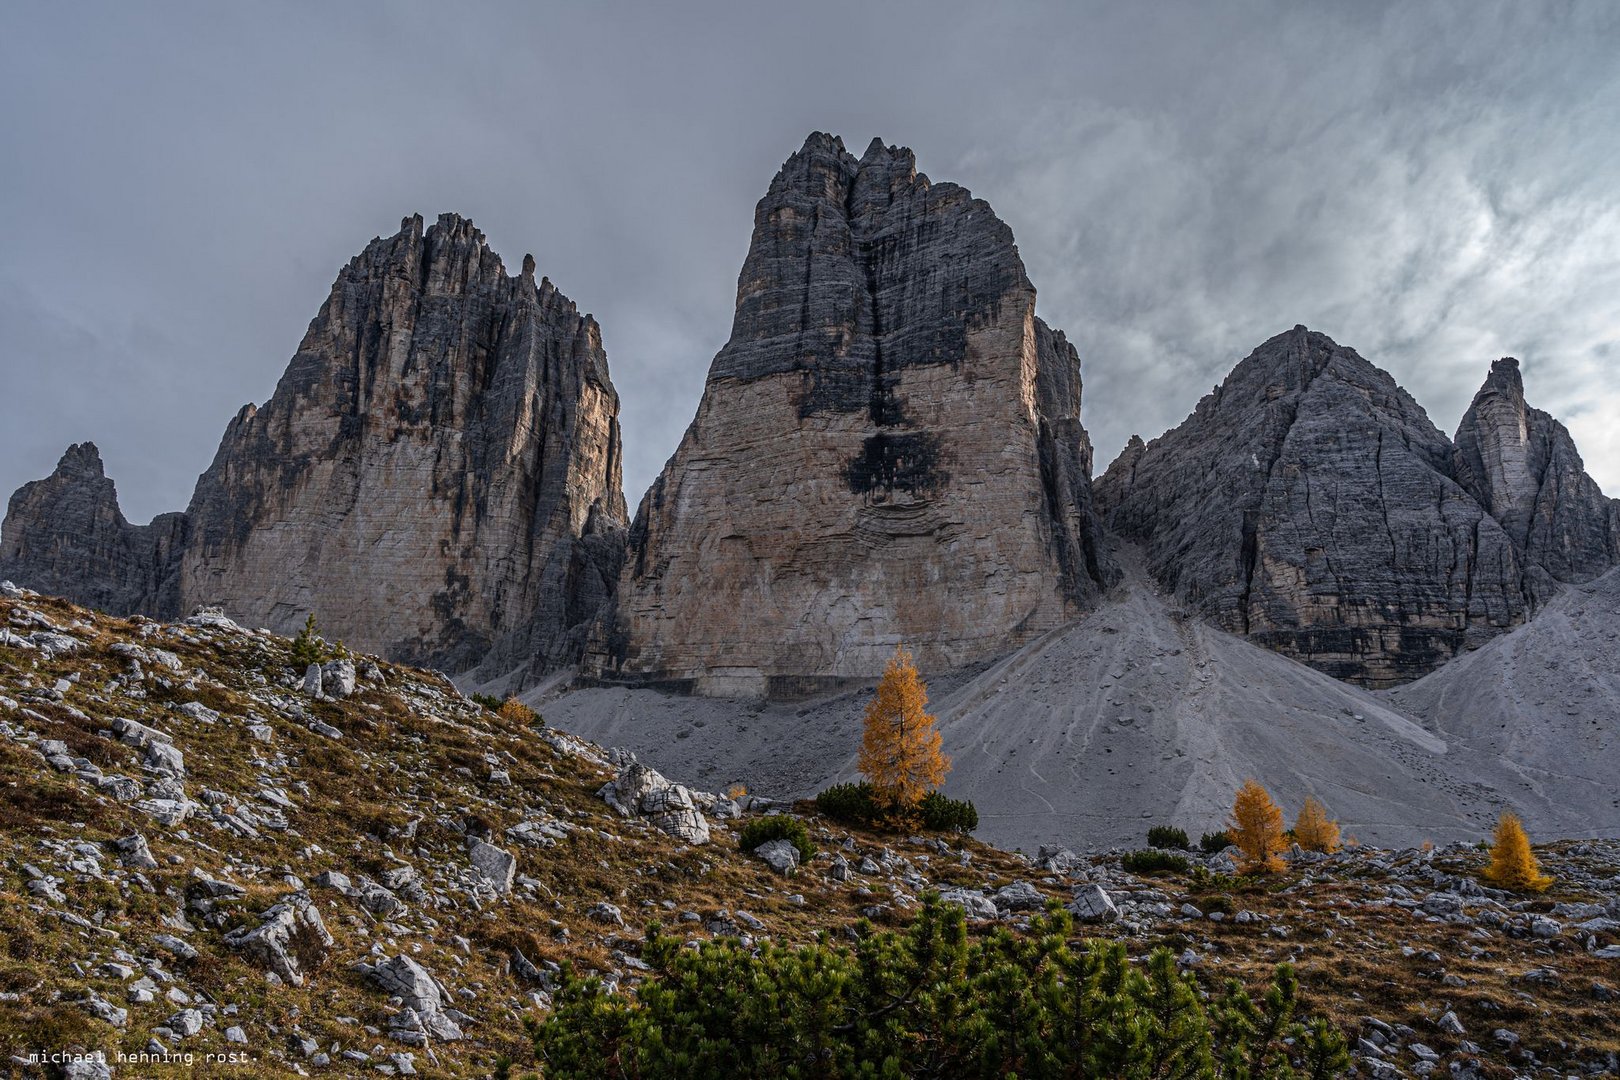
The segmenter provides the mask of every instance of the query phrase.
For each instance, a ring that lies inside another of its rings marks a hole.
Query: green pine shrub
[[[1188,873],[1190,865],[1185,857],[1158,849],[1146,849],[1127,853],[1122,860],[1123,869],[1134,874],[1152,874],[1162,872]]]
[[[330,651],[324,639],[319,635],[314,614],[309,612],[304,626],[292,640],[290,663],[301,675],[312,664],[325,663],[330,657]]]
[[[1133,964],[1121,942],[1072,942],[1073,920],[1062,910],[1035,917],[1026,936],[1002,930],[970,938],[960,909],[929,895],[916,919],[904,930],[875,932],[865,923],[854,946],[709,940],[694,949],[652,927],[641,954],[652,970],[633,995],[608,989],[597,977],[582,978],[566,966],[549,1015],[532,1026],[536,1052],[547,1080],[612,1076],[637,1080],[695,1077],[1017,1077],[1034,1080],[1089,1076],[1145,1080],[1158,1077],[1323,1080],[1344,1075],[1350,1065],[1344,1037],[1323,1020],[1297,1020],[1298,986],[1292,967],[1281,964],[1257,1001],[1236,979],[1207,995],[1165,947]]]
[[[1153,826],[1148,832],[1147,841],[1151,848],[1179,850],[1184,851],[1190,848],[1188,836],[1184,830],[1170,826]]]
[[[819,814],[842,824],[887,831],[920,829],[945,832],[970,832],[978,827],[978,813],[972,801],[950,799],[936,790],[928,792],[914,809],[902,811],[885,805],[870,784],[864,781],[857,783],[842,783],[833,785],[818,794],[814,800]]]
[[[935,790],[925,795],[918,807],[923,829],[946,832],[971,832],[978,827],[978,816],[976,808],[971,801],[950,799]]]
[[[1229,834],[1223,830],[1212,833],[1204,833],[1200,840],[1200,850],[1206,854],[1216,854],[1232,844]]]
[[[739,838],[739,847],[745,852],[751,852],[760,846],[773,840],[786,839],[798,850],[801,864],[809,862],[816,853],[803,822],[796,818],[783,814],[774,814],[752,819],[742,829]]]
[[[877,823],[882,812],[870,784],[862,782],[835,784],[819,793],[814,800],[819,813],[832,820],[848,825],[870,827]]]

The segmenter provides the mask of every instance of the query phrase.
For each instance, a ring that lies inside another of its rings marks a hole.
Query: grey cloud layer
[[[631,504],[672,451],[696,404],[709,360],[725,338],[754,203],[779,163],[812,128],[836,131],[859,150],[873,133],[915,147],[924,171],[968,185],[1013,225],[1047,319],[1077,341],[1086,364],[1086,417],[1103,465],[1133,431],[1151,436],[1173,424],[1256,343],[1302,321],[1393,371],[1449,430],[1495,356],[1520,355],[1532,401],[1568,422],[1599,481],[1620,494],[1620,135],[1620,8],[1606,4],[1467,4],[821,5],[800,16],[744,5],[439,7],[390,5],[9,7],[0,28],[0,131],[12,160],[0,178],[8,235],[0,263],[0,492],[47,473],[68,441],[96,439],[134,520],[182,506],[236,407],[266,398],[341,263],[408,212],[470,214],[512,266],[532,250],[542,271],[601,321],[624,408]]]

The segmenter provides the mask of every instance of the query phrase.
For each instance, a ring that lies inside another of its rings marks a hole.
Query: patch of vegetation
[[[835,784],[820,792],[814,800],[817,811],[825,817],[843,824],[870,827],[876,823],[881,814],[871,785],[865,782]]]
[[[1163,872],[1187,873],[1190,865],[1185,857],[1158,849],[1147,849],[1127,853],[1122,859],[1123,870],[1137,874],[1153,874]]]
[[[1202,834],[1199,844],[1201,851],[1206,854],[1216,854],[1232,844],[1232,840],[1225,830]]]
[[[773,814],[751,820],[743,828],[739,836],[739,847],[746,852],[751,852],[764,844],[777,839],[786,839],[798,850],[801,863],[807,863],[814,857],[816,850],[810,840],[803,822],[796,818],[783,814]]]
[[[1189,901],[1205,913],[1219,912],[1228,916],[1235,914],[1236,906],[1230,896],[1220,892],[1195,895]]]
[[[1151,848],[1186,851],[1190,849],[1189,839],[1185,831],[1176,827],[1163,825],[1150,828],[1146,839]]]
[[[770,941],[748,948],[732,938],[705,942],[696,951],[653,929],[642,952],[654,972],[633,997],[607,990],[598,978],[580,978],[567,968],[549,1016],[534,1028],[536,1052],[550,1078],[718,1076],[1020,1076],[1328,1078],[1342,1076],[1351,1065],[1344,1038],[1323,1020],[1297,1020],[1298,984],[1292,966],[1280,964],[1258,1002],[1234,979],[1206,1005],[1193,975],[1178,972],[1172,951],[1160,948],[1140,964],[1130,963],[1122,943],[1095,941],[1071,947],[1071,918],[1061,910],[1037,918],[1028,939],[1002,932],[970,939],[960,910],[930,895],[917,918],[901,931],[866,932],[852,949],[819,943],[796,948]]]
[[[340,643],[334,649],[319,635],[314,613],[309,613],[304,626],[292,640],[290,650],[290,663],[300,674],[312,664],[324,663],[330,660],[347,656],[347,652]]]
[[[474,703],[491,712],[495,712],[499,710],[504,702],[499,696],[475,692],[468,697]]]
[[[836,784],[819,793],[814,800],[817,811],[823,816],[839,823],[881,831],[910,831],[918,829],[949,832],[955,831],[970,832],[978,827],[978,813],[972,801],[951,799],[936,791],[929,791],[914,808],[907,810],[887,804],[868,782]]]
[[[971,801],[951,799],[936,791],[932,791],[923,797],[917,808],[923,829],[945,832],[972,832],[979,824],[977,809]]]
[[[526,727],[544,723],[533,709],[514,697],[509,697],[502,702],[496,710],[497,715],[502,719],[514,724]]]

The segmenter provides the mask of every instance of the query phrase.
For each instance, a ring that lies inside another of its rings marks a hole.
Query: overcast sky
[[[1520,356],[1531,401],[1565,420],[1604,489],[1620,494],[1620,3],[1077,3],[389,4],[4,3],[0,21],[0,495],[49,471],[69,441],[96,440],[132,521],[183,506],[233,412],[266,399],[342,264],[410,212],[468,214],[514,271],[524,253],[600,323],[623,407],[627,495],[633,507],[692,417],[710,359],[726,338],[756,199],[810,130],[833,131],[858,155],[873,135],[914,148],[923,172],[967,185],[1013,227],[1046,319],[1077,343],[1085,369],[1085,418],[1103,468],[1133,431],[1152,437],[1175,423],[1257,343],[1302,322],[1392,371],[1449,434],[1496,356]]]

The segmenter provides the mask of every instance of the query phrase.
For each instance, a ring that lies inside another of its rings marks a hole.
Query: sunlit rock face
[[[532,258],[512,277],[469,220],[445,214],[429,229],[412,216],[393,237],[376,240],[343,270],[268,404],[243,410],[228,428],[214,463],[200,479],[189,511],[193,536],[182,563],[181,596],[283,632],[314,611],[327,636],[396,658],[461,670],[483,661],[492,665],[566,661],[617,575],[617,533],[625,525],[618,406],[597,324],[545,280],[536,283]]]
[[[1113,573],[1102,552],[1090,492],[1091,449],[1080,419],[1080,368],[1074,348],[1035,316],[1035,297],[1008,227],[965,189],[918,174],[912,152],[875,141],[858,160],[834,137],[817,133],[787,161],[756,208],[754,238],[740,277],[731,339],[713,361],[697,416],[636,514],[614,619],[605,620],[593,639],[586,668],[601,679],[667,683],[709,694],[789,696],[843,680],[874,677],[901,641],[929,668],[961,666],[1005,651],[1086,611]]]
[[[470,221],[448,214],[429,227],[411,216],[393,237],[376,239],[343,269],[269,402],[245,407],[228,426],[215,460],[199,480],[188,511],[140,527],[125,523],[93,445],[72,447],[52,477],[26,486],[13,497],[0,546],[0,564],[23,584],[107,609],[172,617],[199,605],[220,605],[237,621],[290,634],[314,613],[324,637],[395,659],[460,671],[518,672],[521,678],[579,659],[587,630],[617,583],[627,517],[622,492],[618,407],[597,325],[546,280],[536,281],[531,257],[511,277]]]

